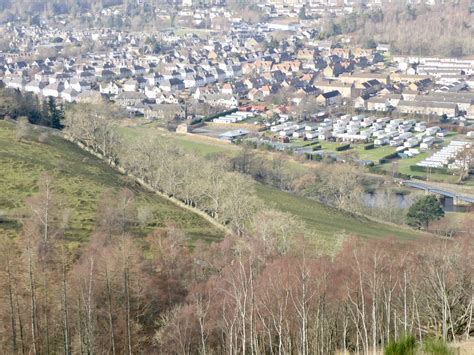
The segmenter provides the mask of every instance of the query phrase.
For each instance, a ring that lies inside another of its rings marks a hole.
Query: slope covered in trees
[[[463,240],[421,240],[404,244],[389,240],[367,243],[351,240],[345,241],[338,252],[330,257],[320,255],[320,251],[298,238],[282,243],[286,230],[260,228],[251,236],[229,236],[215,244],[199,244],[191,251],[185,245],[184,234],[177,228],[151,234],[139,244],[130,234],[98,226],[91,235],[90,243],[77,254],[72,254],[55,234],[47,233],[37,214],[24,220],[23,232],[14,240],[0,236],[0,299],[0,348],[10,353],[99,353],[122,354],[147,353],[159,354],[270,353],[329,354],[344,350],[363,353],[382,348],[390,341],[409,333],[418,341],[438,337],[447,341],[462,341],[474,335],[473,300],[474,235],[470,234]],[[47,189],[44,184],[37,197],[45,199]],[[38,209],[37,200],[28,203],[29,207]]]
[[[382,9],[375,9],[358,11],[347,16],[328,21],[324,29],[326,35],[353,34],[355,38],[361,45],[372,46],[376,43],[392,43],[392,52],[404,55],[426,55],[449,56],[457,57],[474,54],[474,15],[471,11],[471,1],[467,0],[454,1],[433,6],[423,5],[406,5],[402,2],[385,3]]]
[[[54,186],[58,194],[64,201],[62,209],[70,211],[69,225],[65,232],[67,240],[78,242],[87,240],[91,231],[97,223],[97,215],[100,208],[99,204],[103,196],[117,193],[122,190],[134,192],[135,205],[131,229],[142,234],[164,226],[170,221],[196,238],[215,238],[222,235],[207,222],[195,214],[177,207],[170,202],[140,188],[134,183],[118,174],[104,163],[59,136],[52,131],[39,126],[28,125],[23,129],[5,121],[0,121],[0,179],[2,186],[0,193],[0,209],[6,222],[0,223],[0,228],[8,228],[12,234],[16,234],[17,225],[12,220],[21,219],[28,213],[24,210],[25,200],[36,192],[44,174],[48,174],[54,178]]]

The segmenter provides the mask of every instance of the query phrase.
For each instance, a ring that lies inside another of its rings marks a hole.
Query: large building
[[[458,108],[457,104],[452,103],[434,102],[412,101],[407,101],[401,100],[397,106],[397,110],[402,113],[410,113],[428,115],[434,115],[443,116],[441,115],[453,116],[453,117],[458,115]]]

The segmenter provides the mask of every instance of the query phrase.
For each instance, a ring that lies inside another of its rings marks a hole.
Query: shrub
[[[320,161],[324,158],[319,154],[314,154],[306,153],[305,155],[308,160],[319,161]]]
[[[440,339],[428,339],[423,342],[423,353],[427,354],[428,355],[452,355],[453,351],[448,347],[447,343]]]
[[[374,149],[374,144],[372,143],[373,144],[369,144],[364,146],[364,150],[369,150]]]
[[[406,335],[401,337],[398,341],[393,340],[389,342],[386,346],[384,350],[384,355],[414,355],[416,347],[416,340],[414,336],[410,335]]]

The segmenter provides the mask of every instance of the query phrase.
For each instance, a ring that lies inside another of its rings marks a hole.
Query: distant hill
[[[66,200],[68,207],[73,210],[70,228],[66,232],[66,238],[72,242],[86,241],[94,227],[98,203],[102,194],[110,189],[117,191],[125,188],[134,192],[137,205],[149,209],[153,216],[145,227],[134,226],[132,232],[143,235],[157,228],[165,227],[166,223],[172,223],[184,231],[194,240],[198,239],[213,240],[221,238],[221,232],[217,230],[201,217],[177,206],[171,202],[145,190],[118,173],[101,161],[60,137],[57,132],[38,126],[32,126],[32,137],[20,143],[16,138],[15,124],[0,120],[0,231],[5,231],[14,236],[20,228],[19,220],[25,213],[25,199],[36,192],[38,179],[46,172],[54,177],[57,194]],[[38,138],[42,132],[50,132],[44,143],[40,143]]]

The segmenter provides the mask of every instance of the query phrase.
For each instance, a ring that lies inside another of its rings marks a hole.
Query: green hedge
[[[344,151],[350,149],[350,144],[345,144],[347,145],[341,145],[343,146],[336,147],[336,151]]]
[[[447,168],[430,168],[422,166],[415,165],[411,165],[410,167],[410,171],[419,172],[427,172],[443,174],[449,174],[449,172]]]
[[[237,112],[239,110],[236,108],[230,110],[214,114],[203,118],[195,119],[191,122],[192,125],[195,124],[207,122],[220,117]]]
[[[390,154],[380,159],[379,162],[380,165],[390,162],[390,161],[399,157],[398,152],[396,152],[391,154]]]
[[[312,141],[310,142],[305,144],[300,147],[306,148],[304,147],[309,147],[315,145],[316,145],[320,142],[316,141]]]
[[[373,144],[369,144],[364,146],[364,150],[369,150],[374,149],[374,144],[372,143]]]

